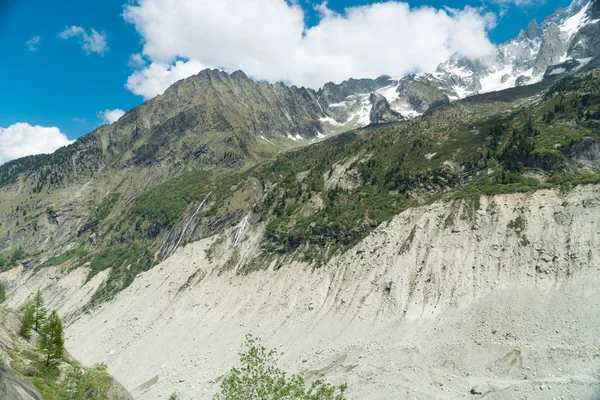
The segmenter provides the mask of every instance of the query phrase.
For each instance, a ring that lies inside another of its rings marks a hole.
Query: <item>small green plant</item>
[[[173,392],[169,397],[169,400],[177,400],[179,399],[176,393],[177,392]]]
[[[508,227],[509,228],[515,230],[515,232],[519,233],[523,232],[526,226],[526,221],[523,217],[519,215],[515,220],[509,222]]]
[[[297,375],[289,375],[276,366],[277,354],[276,350],[270,350],[263,346],[252,335],[247,335],[243,347],[243,351],[239,353],[241,366],[232,368],[231,373],[221,384],[221,391],[213,397],[213,400],[292,400],[345,400],[346,384],[335,387],[321,380],[316,380],[309,385],[306,384],[303,378]]]

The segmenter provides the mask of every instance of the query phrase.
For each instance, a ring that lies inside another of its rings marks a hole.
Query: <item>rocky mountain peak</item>
[[[454,100],[480,93],[496,91],[539,82],[546,77],[552,77],[557,74],[578,72],[600,54],[600,0],[574,0],[570,6],[558,9],[540,24],[534,19],[515,38],[497,46],[497,52],[491,56],[477,60],[470,60],[456,55],[440,65],[434,73],[421,74],[420,79],[442,90],[450,99]]]
[[[539,38],[543,35],[543,32],[539,25],[538,25],[536,20],[532,20],[528,25],[525,31],[524,31],[526,39],[533,40]]]

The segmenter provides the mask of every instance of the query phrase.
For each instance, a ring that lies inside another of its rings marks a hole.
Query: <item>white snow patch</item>
[[[328,108],[338,108],[345,107],[352,102],[349,101],[344,101],[337,103],[333,103],[328,106]]]
[[[581,69],[591,62],[592,59],[593,61],[593,57],[589,57],[587,58],[580,59],[576,59],[580,64],[575,70],[577,71]]]
[[[398,99],[399,95],[398,90],[397,92],[398,86],[397,82],[396,84],[388,86],[385,87],[378,90],[377,89],[377,93],[381,95],[387,100],[390,105],[396,100]]]
[[[316,134],[317,138],[322,139],[326,138],[326,135],[325,135],[320,132],[318,130]]]
[[[552,71],[547,74],[549,75],[558,75],[566,72],[566,69],[562,67],[554,69]]]
[[[508,65],[501,69],[491,73],[487,76],[480,79],[481,87],[480,93],[485,93],[502,90],[514,87],[516,82],[517,77],[513,73],[513,65]],[[504,82],[502,82],[502,78],[506,75],[511,76]]]
[[[345,123],[341,123],[330,117],[323,117],[325,118],[320,118],[319,120],[324,123],[327,123],[334,126],[343,126],[344,124]]]
[[[360,126],[366,126],[370,124],[370,115],[372,107],[372,106],[369,100],[369,95],[365,95],[361,100],[361,108],[359,112],[357,114],[358,118],[357,125]]]
[[[589,16],[586,15],[592,3],[590,1],[586,6],[581,9],[578,13],[568,18],[560,27],[561,31],[565,32],[568,35],[569,39],[576,33],[589,21]]]
[[[296,141],[297,140],[304,140],[304,139],[301,135],[297,134],[295,136]]]
[[[403,113],[401,113],[401,115],[408,119],[411,119],[416,118],[422,115],[423,114],[415,110],[410,110],[410,111]]]

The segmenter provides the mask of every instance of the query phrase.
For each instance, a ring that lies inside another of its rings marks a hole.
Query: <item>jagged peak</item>
[[[525,31],[524,32],[526,38],[530,40],[535,40],[533,39],[539,38],[543,35],[543,31],[540,27],[535,19],[531,21],[530,21]]]
[[[242,70],[238,70],[234,72],[231,75],[232,78],[239,79],[249,80],[250,79]]]

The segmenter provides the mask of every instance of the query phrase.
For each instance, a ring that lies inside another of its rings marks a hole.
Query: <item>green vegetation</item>
[[[163,228],[171,226],[182,218],[184,210],[193,202],[200,202],[208,192],[206,188],[210,182],[211,172],[207,171],[198,171],[196,172],[189,172],[154,187],[140,195],[133,204],[130,211],[131,222],[135,224],[136,230],[144,232],[150,238],[157,236]]]
[[[56,266],[61,265],[70,260],[75,258],[80,259],[86,256],[87,252],[83,246],[79,246],[79,247],[69,250],[62,254],[58,256],[50,258],[45,264],[48,266]]]
[[[46,322],[47,315],[47,311],[43,297],[40,290],[38,290],[35,295],[31,301],[31,306],[33,310],[33,328],[36,332],[40,332],[40,330]]]
[[[276,350],[269,350],[263,346],[252,336],[247,335],[243,351],[239,353],[241,366],[232,368],[230,375],[222,381],[220,393],[214,395],[214,400],[231,400],[254,399],[282,400],[286,399],[309,400],[345,400],[346,384],[335,387],[321,380],[315,380],[309,386],[301,376],[288,374],[276,366],[277,354]]]
[[[61,365],[57,363],[45,364],[45,358],[36,352],[23,349],[11,353],[14,360],[11,365],[18,373],[24,376],[32,382],[45,400],[110,400],[108,393],[113,383],[113,378],[107,373],[105,364],[98,364],[86,369],[75,361],[66,362]]]
[[[517,216],[515,220],[511,221],[508,225],[508,228],[515,230],[518,233],[524,231],[524,230],[526,226],[526,222],[525,220],[521,215]]]
[[[62,323],[56,311],[54,309],[39,331],[40,337],[38,345],[42,353],[45,355],[46,359],[45,364],[47,366],[54,362],[61,360],[64,354],[64,340]]]
[[[35,321],[35,310],[32,302],[28,302],[23,309],[22,314],[20,325],[20,335],[28,339],[31,337],[31,332],[33,328]]]
[[[256,169],[255,175],[260,181],[276,188],[267,195],[261,211],[268,220],[266,251],[292,254],[300,249],[304,257],[320,257],[351,246],[371,231],[373,227],[411,206],[429,203],[438,199],[477,198],[483,194],[513,193],[556,187],[571,189],[575,184],[600,182],[600,175],[579,167],[570,160],[580,142],[600,140],[600,125],[587,119],[600,115],[600,71],[594,71],[584,76],[571,78],[571,83],[561,82],[560,88],[551,90],[542,104],[515,112],[507,117],[485,117],[469,121],[468,113],[483,105],[472,104],[472,110],[462,110],[460,105],[450,107],[404,125],[380,128],[367,136],[351,133],[302,149],[281,155],[277,160]],[[316,196],[322,200],[323,207],[308,215],[303,212]],[[342,170],[345,182],[338,183],[333,179]],[[306,171],[306,175],[299,179],[298,173]],[[551,108],[552,118],[547,117]],[[446,120],[451,114],[450,125]]]
[[[113,384],[113,380],[106,371],[106,365],[99,364],[89,368],[85,368],[76,362],[66,360],[65,355],[63,328],[62,322],[55,309],[47,318],[43,318],[39,331],[39,339],[35,348],[17,346],[11,353],[11,365],[18,373],[27,377],[36,387],[44,399],[51,400],[109,400],[108,393]],[[29,339],[37,317],[45,316],[41,309],[45,310],[41,294],[39,290],[33,298],[29,300],[23,310],[20,332],[21,336]]]
[[[366,128],[343,134],[309,146],[273,156],[273,151],[286,146],[252,138],[241,130],[220,131],[214,127],[201,135],[184,129],[198,116],[186,114],[191,120],[178,116],[149,134],[132,153],[116,155],[106,169],[119,165],[148,165],[154,162],[158,150],[181,144],[195,161],[187,160],[180,167],[161,170],[158,178],[149,179],[139,171],[126,175],[93,210],[79,233],[80,246],[49,260],[45,265],[60,265],[69,261],[72,268],[90,263],[89,280],[102,271],[110,269],[108,281],[94,294],[91,305],[108,299],[131,284],[138,274],[151,268],[167,255],[182,227],[208,193],[213,193],[184,239],[184,243],[219,233],[238,224],[249,213],[266,226],[261,255],[243,265],[241,271],[246,273],[262,268],[279,255],[311,262],[317,266],[354,245],[378,226],[408,208],[438,201],[465,200],[455,204],[466,207],[462,218],[476,215],[481,195],[522,192],[551,188],[567,191],[576,185],[600,182],[597,168],[584,165],[582,155],[600,140],[600,69],[558,81],[538,102],[514,103],[542,87],[515,88],[511,93],[491,94],[457,102],[406,123]],[[98,144],[94,138],[86,138],[87,144],[68,150],[72,156],[83,154]],[[128,148],[133,131],[115,139],[114,146]],[[0,255],[0,268],[27,255]],[[34,213],[29,209],[15,211],[19,217],[27,219]],[[449,227],[456,222],[452,214],[445,223]],[[95,235],[93,241],[86,241],[88,231]],[[54,165],[46,159],[44,169]],[[225,268],[240,264],[231,261]]]
[[[97,253],[88,255],[82,259],[82,263],[89,262],[90,270],[88,280],[98,273],[107,269],[111,268],[107,281],[92,297],[91,305],[110,299],[112,296],[130,285],[138,274],[148,270],[155,265],[153,254],[150,247],[141,243],[136,241],[128,244],[102,250]]]
[[[72,362],[64,374],[64,377],[59,387],[61,400],[109,400],[108,393],[113,383],[113,379],[107,372],[107,366],[104,364],[97,364],[89,368],[85,368],[76,362]]]
[[[27,302],[23,308],[23,315],[21,319],[20,333],[24,338],[29,338],[31,334],[31,330],[34,330],[39,333],[46,321],[47,313],[45,306],[43,297],[40,291],[38,290],[35,296]]]
[[[72,182],[74,177],[91,175],[98,169],[100,164],[104,161],[100,144],[92,133],[84,136],[71,145],[63,147],[51,154],[45,154],[26,157],[11,161],[0,166],[0,187],[14,184],[24,171],[35,171],[29,178],[33,180],[34,186],[33,191],[36,193],[63,186],[67,183]]]
[[[2,303],[7,300],[6,285],[4,282],[0,281],[0,303]]]
[[[0,272],[6,271],[11,269],[21,262],[26,260],[30,256],[25,252],[23,251],[21,247],[19,247],[12,250],[7,251],[1,254],[0,255]]]

